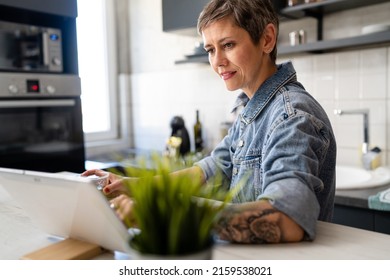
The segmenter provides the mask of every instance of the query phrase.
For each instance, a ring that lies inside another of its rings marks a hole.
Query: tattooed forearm
[[[277,243],[282,242],[282,232],[278,223],[279,219],[279,215],[276,214],[281,213],[275,209],[266,209],[262,210],[256,209],[236,209],[233,207],[226,210],[218,222],[216,229],[220,237],[225,240],[241,243]]]

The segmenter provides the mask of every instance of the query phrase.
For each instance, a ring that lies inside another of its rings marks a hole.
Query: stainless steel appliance
[[[5,21],[0,21],[0,71],[33,72],[47,72],[45,73],[56,72],[58,73],[63,71],[62,54],[62,34],[60,29],[39,26],[28,24],[24,24]]]
[[[81,101],[80,97],[81,91],[80,80],[78,76],[76,23],[77,11],[77,0],[58,0],[54,1],[38,0],[0,0],[0,167],[5,167],[52,172],[67,171],[80,172],[84,170],[84,139],[82,127]]]
[[[78,75],[56,74],[10,73],[0,73],[0,167],[4,167],[53,172],[67,171],[80,172],[84,170],[84,139],[83,135],[80,94],[80,80]]]

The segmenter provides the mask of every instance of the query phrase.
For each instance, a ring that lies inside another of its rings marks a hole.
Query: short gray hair
[[[278,16],[270,0],[211,0],[204,8],[198,19],[198,26],[197,26],[199,34],[201,34],[202,30],[210,24],[218,20],[231,16],[237,25],[248,32],[254,44],[258,44],[267,24],[272,23],[276,29],[276,40],[278,35],[279,21]],[[275,63],[277,55],[277,49],[276,45],[270,54],[271,60]]]

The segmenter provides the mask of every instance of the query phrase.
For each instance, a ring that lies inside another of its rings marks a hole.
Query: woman
[[[201,178],[204,182],[220,171],[227,177],[232,187],[245,177],[249,180],[234,200],[236,203],[226,209],[218,223],[217,232],[220,238],[233,242],[246,243],[268,243],[291,242],[315,239],[317,219],[330,222],[332,216],[335,190],[335,171],[336,145],[330,122],[321,106],[305,90],[297,80],[295,71],[291,63],[276,64],[276,46],[278,31],[278,17],[269,0],[212,0],[201,13],[198,22],[198,29],[203,38],[205,49],[208,53],[211,66],[224,82],[230,92],[241,88],[242,92],[238,97],[236,106],[245,106],[228,134],[209,156],[196,163],[193,167],[176,172],[190,174]],[[118,213],[122,218],[131,212],[131,199],[122,195],[112,201],[119,207]],[[123,179],[112,175],[112,183],[105,188],[106,193],[121,191]],[[100,171],[92,170],[84,174],[88,175]]]

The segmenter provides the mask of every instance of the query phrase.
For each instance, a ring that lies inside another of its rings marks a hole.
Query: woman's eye
[[[214,50],[210,48],[211,49],[205,49],[205,50],[208,54],[212,54],[214,51]]]
[[[230,43],[226,43],[224,46],[224,48],[229,49],[233,47],[234,45],[235,44],[228,42]]]

